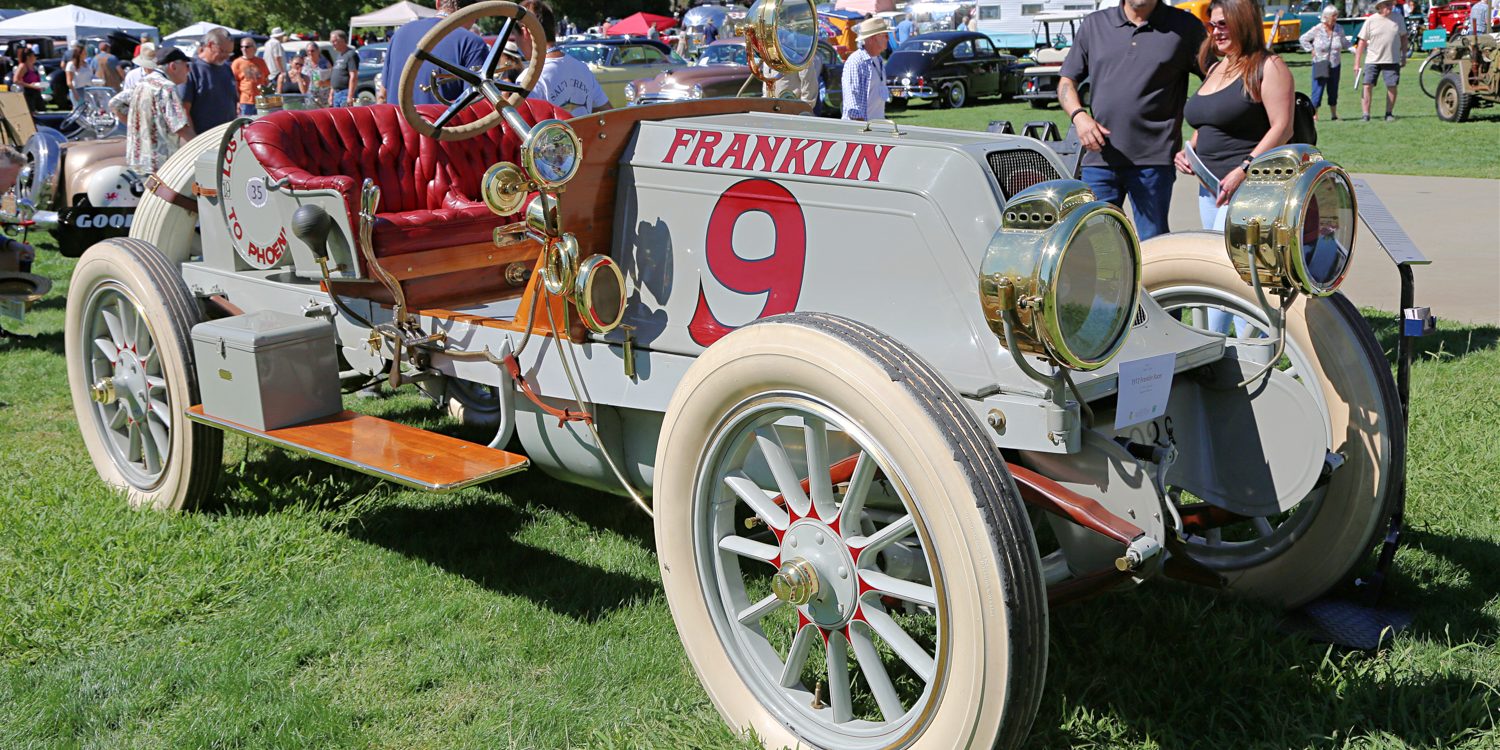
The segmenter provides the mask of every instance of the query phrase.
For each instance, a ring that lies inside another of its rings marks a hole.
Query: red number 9
[[[710,275],[729,291],[746,295],[767,294],[766,301],[755,319],[794,311],[799,300],[806,256],[806,230],[804,214],[795,197],[779,183],[763,179],[749,179],[737,183],[724,192],[711,213],[707,229],[705,259]],[[773,253],[762,259],[748,260],[735,253],[733,245],[734,228],[742,216],[754,210],[770,217],[774,230]],[[712,312],[700,285],[697,305],[689,330],[692,340],[702,346],[708,346],[734,329],[718,320]]]

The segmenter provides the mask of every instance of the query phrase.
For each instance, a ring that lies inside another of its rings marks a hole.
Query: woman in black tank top
[[[1204,228],[1222,230],[1228,202],[1245,176],[1245,169],[1250,159],[1286,142],[1292,133],[1294,86],[1289,70],[1281,58],[1267,52],[1261,18],[1254,0],[1214,0],[1209,6],[1209,34],[1199,54],[1200,66],[1210,72],[1197,92],[1186,104],[1183,116],[1196,131],[1189,142],[1205,166],[1221,183],[1216,194],[1200,187],[1200,211]],[[1185,154],[1179,153],[1175,163],[1181,172],[1192,174],[1191,165]]]
[[[1196,130],[1189,142],[1207,169],[1220,181],[1215,193],[1200,185],[1199,209],[1204,229],[1223,231],[1229,202],[1244,178],[1251,159],[1287,142],[1293,129],[1294,83],[1283,60],[1267,51],[1260,13],[1254,0],[1213,0],[1209,6],[1209,33],[1199,53],[1200,68],[1210,72],[1196,94],[1186,103],[1184,118]],[[1228,335],[1233,324],[1242,334],[1245,329],[1243,322],[1236,324],[1232,315],[1217,309],[1209,309],[1207,324],[1210,329]],[[1176,154],[1175,164],[1183,173],[1194,173],[1185,153]]]

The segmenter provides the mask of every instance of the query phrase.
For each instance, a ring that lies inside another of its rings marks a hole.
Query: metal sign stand
[[[1395,220],[1366,181],[1355,178],[1353,184],[1360,215],[1377,241],[1396,265],[1401,279],[1400,300],[1401,314],[1397,353],[1397,388],[1402,416],[1395,455],[1396,486],[1386,534],[1375,567],[1355,580],[1355,587],[1363,593],[1362,602],[1333,598],[1323,598],[1305,605],[1289,624],[1291,629],[1306,634],[1315,639],[1346,647],[1368,650],[1376,649],[1388,638],[1411,623],[1413,615],[1403,611],[1379,607],[1389,571],[1403,534],[1407,484],[1406,469],[1412,339],[1433,332],[1436,322],[1426,307],[1415,307],[1413,266],[1430,263]]]
[[[1355,582],[1367,591],[1372,604],[1380,600],[1388,571],[1400,542],[1403,530],[1407,483],[1405,450],[1409,433],[1410,368],[1413,355],[1411,339],[1434,332],[1436,321],[1425,307],[1415,307],[1413,265],[1425,265],[1430,263],[1395,220],[1368,183],[1362,179],[1354,179],[1353,184],[1361,215],[1377,241],[1396,265],[1401,278],[1400,297],[1401,316],[1398,341],[1397,386],[1402,413],[1403,450],[1399,458],[1400,468],[1396,499],[1391,513],[1390,524],[1375,569]]]

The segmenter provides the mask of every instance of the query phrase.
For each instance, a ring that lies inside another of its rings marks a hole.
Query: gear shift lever
[[[303,205],[295,211],[292,221],[293,234],[308,245],[317,259],[323,261],[327,259],[327,239],[332,226],[331,219],[325,210],[315,205]]]

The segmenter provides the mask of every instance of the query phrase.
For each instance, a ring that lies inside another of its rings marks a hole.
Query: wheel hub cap
[[[136,419],[141,419],[149,407],[148,385],[145,374],[144,364],[130,349],[124,349],[120,353],[115,369],[115,376],[111,380],[111,398],[120,395],[124,396],[124,401]]]
[[[807,604],[819,591],[819,583],[815,568],[804,559],[798,558],[782,565],[774,577],[772,583],[773,592],[780,600],[798,606]]]
[[[102,378],[90,387],[90,395],[93,401],[100,404],[107,405],[114,402],[116,397],[114,382],[112,378]]]
[[[799,607],[812,622],[824,628],[839,628],[847,624],[858,608],[859,585],[854,560],[847,545],[838,532],[822,521],[808,518],[800,520],[790,526],[781,539],[782,564],[772,582],[773,593],[784,601]]]

